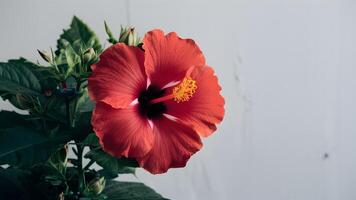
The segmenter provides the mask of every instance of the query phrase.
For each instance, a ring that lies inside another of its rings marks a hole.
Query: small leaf
[[[88,146],[98,147],[100,144],[99,145],[99,140],[95,133],[91,133],[82,141],[83,145]]]
[[[61,174],[64,174],[65,172],[66,167],[68,158],[67,159],[68,150],[68,146],[66,145],[64,145],[64,147],[59,149],[51,155],[48,161],[49,164],[54,168]]]
[[[108,181],[106,186],[103,192],[110,200],[126,200],[130,199],[143,200],[167,200],[167,199],[163,197],[152,189],[142,183],[132,182],[124,182],[112,181]]]

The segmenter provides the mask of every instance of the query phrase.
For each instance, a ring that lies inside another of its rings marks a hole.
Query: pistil
[[[173,88],[172,94],[167,95],[159,98],[154,99],[150,102],[153,104],[165,101],[170,100],[172,99],[178,103],[188,101],[191,99],[196,91],[197,87],[196,81],[190,77],[188,76],[183,79],[180,84]]]

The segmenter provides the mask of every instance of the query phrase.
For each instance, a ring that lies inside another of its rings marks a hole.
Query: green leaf
[[[45,115],[46,113],[47,120],[53,120],[58,121],[64,123],[66,123],[67,119],[66,120],[65,102],[65,98],[63,97],[59,97],[55,95],[52,96],[47,98],[44,103]]]
[[[68,153],[68,148],[66,144],[64,147],[59,149],[51,155],[49,159],[48,160],[49,165],[50,165],[58,171],[59,173],[64,175],[66,169],[68,158],[67,159]]]
[[[9,128],[21,125],[26,125],[29,123],[25,120],[25,116],[12,111],[0,111],[0,130],[3,129]]]
[[[55,89],[57,85],[57,80],[58,78],[56,74],[55,69],[51,67],[41,66],[37,64],[31,62],[23,58],[19,58],[21,59],[11,60],[9,60],[9,63],[14,63],[25,66],[32,71],[39,81],[42,88],[43,89]]]
[[[43,162],[47,160],[51,155],[59,146],[59,145],[67,142],[70,138],[66,134],[62,134],[52,138],[50,138],[32,129],[25,127],[18,126],[18,127],[4,129],[0,130],[0,139],[1,143],[0,148],[0,164],[4,164],[15,165],[20,167],[31,166],[37,163]]]
[[[0,63],[0,95],[4,100],[8,100],[15,106],[20,109],[27,109],[32,106],[34,102],[32,101],[34,96],[37,98],[42,99],[42,92],[48,89],[54,91],[57,85],[56,78],[53,69],[49,67],[43,67],[33,63],[29,62],[22,58],[15,60],[10,60],[6,63]],[[18,101],[22,99],[22,102]]]
[[[142,183],[132,182],[124,182],[112,181],[108,181],[105,188],[103,192],[110,200],[126,200],[130,199],[141,200],[167,200],[167,199],[163,197],[152,189]]]
[[[61,49],[65,49],[68,44],[70,45],[78,52],[79,49],[74,48],[75,43],[76,41],[80,41],[82,43],[88,48],[92,47],[95,51],[100,52],[101,50],[101,45],[99,40],[95,33],[81,20],[78,17],[74,16],[71,23],[70,28],[64,31],[57,42],[57,48],[56,55],[59,55]]]
[[[99,140],[95,133],[91,133],[82,141],[83,145],[88,146],[97,147],[101,144],[99,144]]]
[[[96,149],[88,152],[85,156],[85,157],[93,160],[97,162],[96,163],[102,167],[103,167],[102,174],[108,178],[112,178],[112,175],[119,174],[126,174],[130,173],[131,174],[135,174],[135,167],[139,167],[138,166],[137,162],[133,159],[131,159],[123,157],[118,159],[108,154],[102,150],[100,149]]]
[[[11,60],[6,63],[0,63],[0,91],[2,91],[1,96],[6,92],[14,94],[19,93],[33,95],[39,95],[41,92],[41,86],[40,82],[38,78],[35,74],[33,70],[33,64],[20,59],[21,60]]]

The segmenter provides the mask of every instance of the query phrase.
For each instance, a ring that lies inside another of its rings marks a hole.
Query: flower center
[[[161,89],[152,85],[151,85],[145,90],[140,93],[138,100],[139,106],[139,110],[142,115],[149,118],[149,119],[162,117],[165,112],[167,111],[167,107],[164,103],[164,101],[172,100],[178,103],[183,102],[189,101],[193,96],[197,89],[198,88],[195,80],[190,77],[190,73],[188,69],[188,72],[185,77],[182,81],[178,82],[179,84],[174,87],[171,94],[165,95],[165,93],[168,87],[164,87]],[[172,87],[176,84],[168,86]]]
[[[139,105],[139,110],[142,115],[150,119],[154,118],[158,118],[162,116],[162,115],[167,109],[164,103],[158,103],[154,104],[150,101],[153,99],[159,98],[163,96],[166,90],[162,90],[157,87],[150,85],[147,89],[141,92],[138,99]]]
[[[188,101],[191,99],[196,91],[197,87],[196,81],[190,77],[188,76],[187,75],[175,88],[174,86],[172,94],[167,95],[159,98],[154,99],[150,102],[153,104],[160,103],[164,101],[171,100],[171,99],[177,102],[178,103]]]

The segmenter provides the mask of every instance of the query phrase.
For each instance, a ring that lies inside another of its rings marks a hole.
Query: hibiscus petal
[[[202,147],[200,137],[193,129],[186,125],[178,121],[173,121],[164,117],[160,119],[154,120],[153,123],[154,124],[153,131],[155,139],[154,140],[154,145],[150,152],[142,158],[136,158],[141,167],[154,174],[164,173],[170,168],[184,167],[190,157]]]
[[[88,81],[89,93],[90,97],[95,101],[101,101],[106,103],[115,108],[125,108],[138,97],[140,92],[146,88],[147,78],[144,69],[144,53],[140,48],[129,46],[122,44],[116,44],[104,51],[100,56],[100,61],[96,64],[92,66],[93,72]]]
[[[158,87],[162,87],[171,82],[179,80],[183,78],[187,70],[192,66],[205,65],[205,59],[201,51],[194,41],[190,39],[182,39],[174,32],[169,33],[165,36],[162,30],[154,30],[147,33],[146,34],[143,40],[143,47],[145,50],[145,66],[146,72],[148,76],[152,82],[152,84]]]
[[[100,140],[101,145],[105,151],[116,157],[126,156],[127,157],[136,157],[145,155],[151,150],[154,140],[152,129],[149,124],[148,120],[140,116],[136,106],[132,106],[122,109],[116,109],[104,103],[99,102],[96,105],[92,118],[92,124],[93,128]]]
[[[201,136],[207,137],[216,130],[216,125],[222,121],[224,114],[224,98],[220,94],[221,87],[219,86],[217,77],[214,75],[214,71],[211,67],[205,66],[203,67],[196,67],[192,72],[190,76],[195,80],[198,87],[192,98],[187,101],[178,103],[172,100],[166,101],[167,109],[167,114],[171,115],[178,118],[184,122],[192,125]]]

